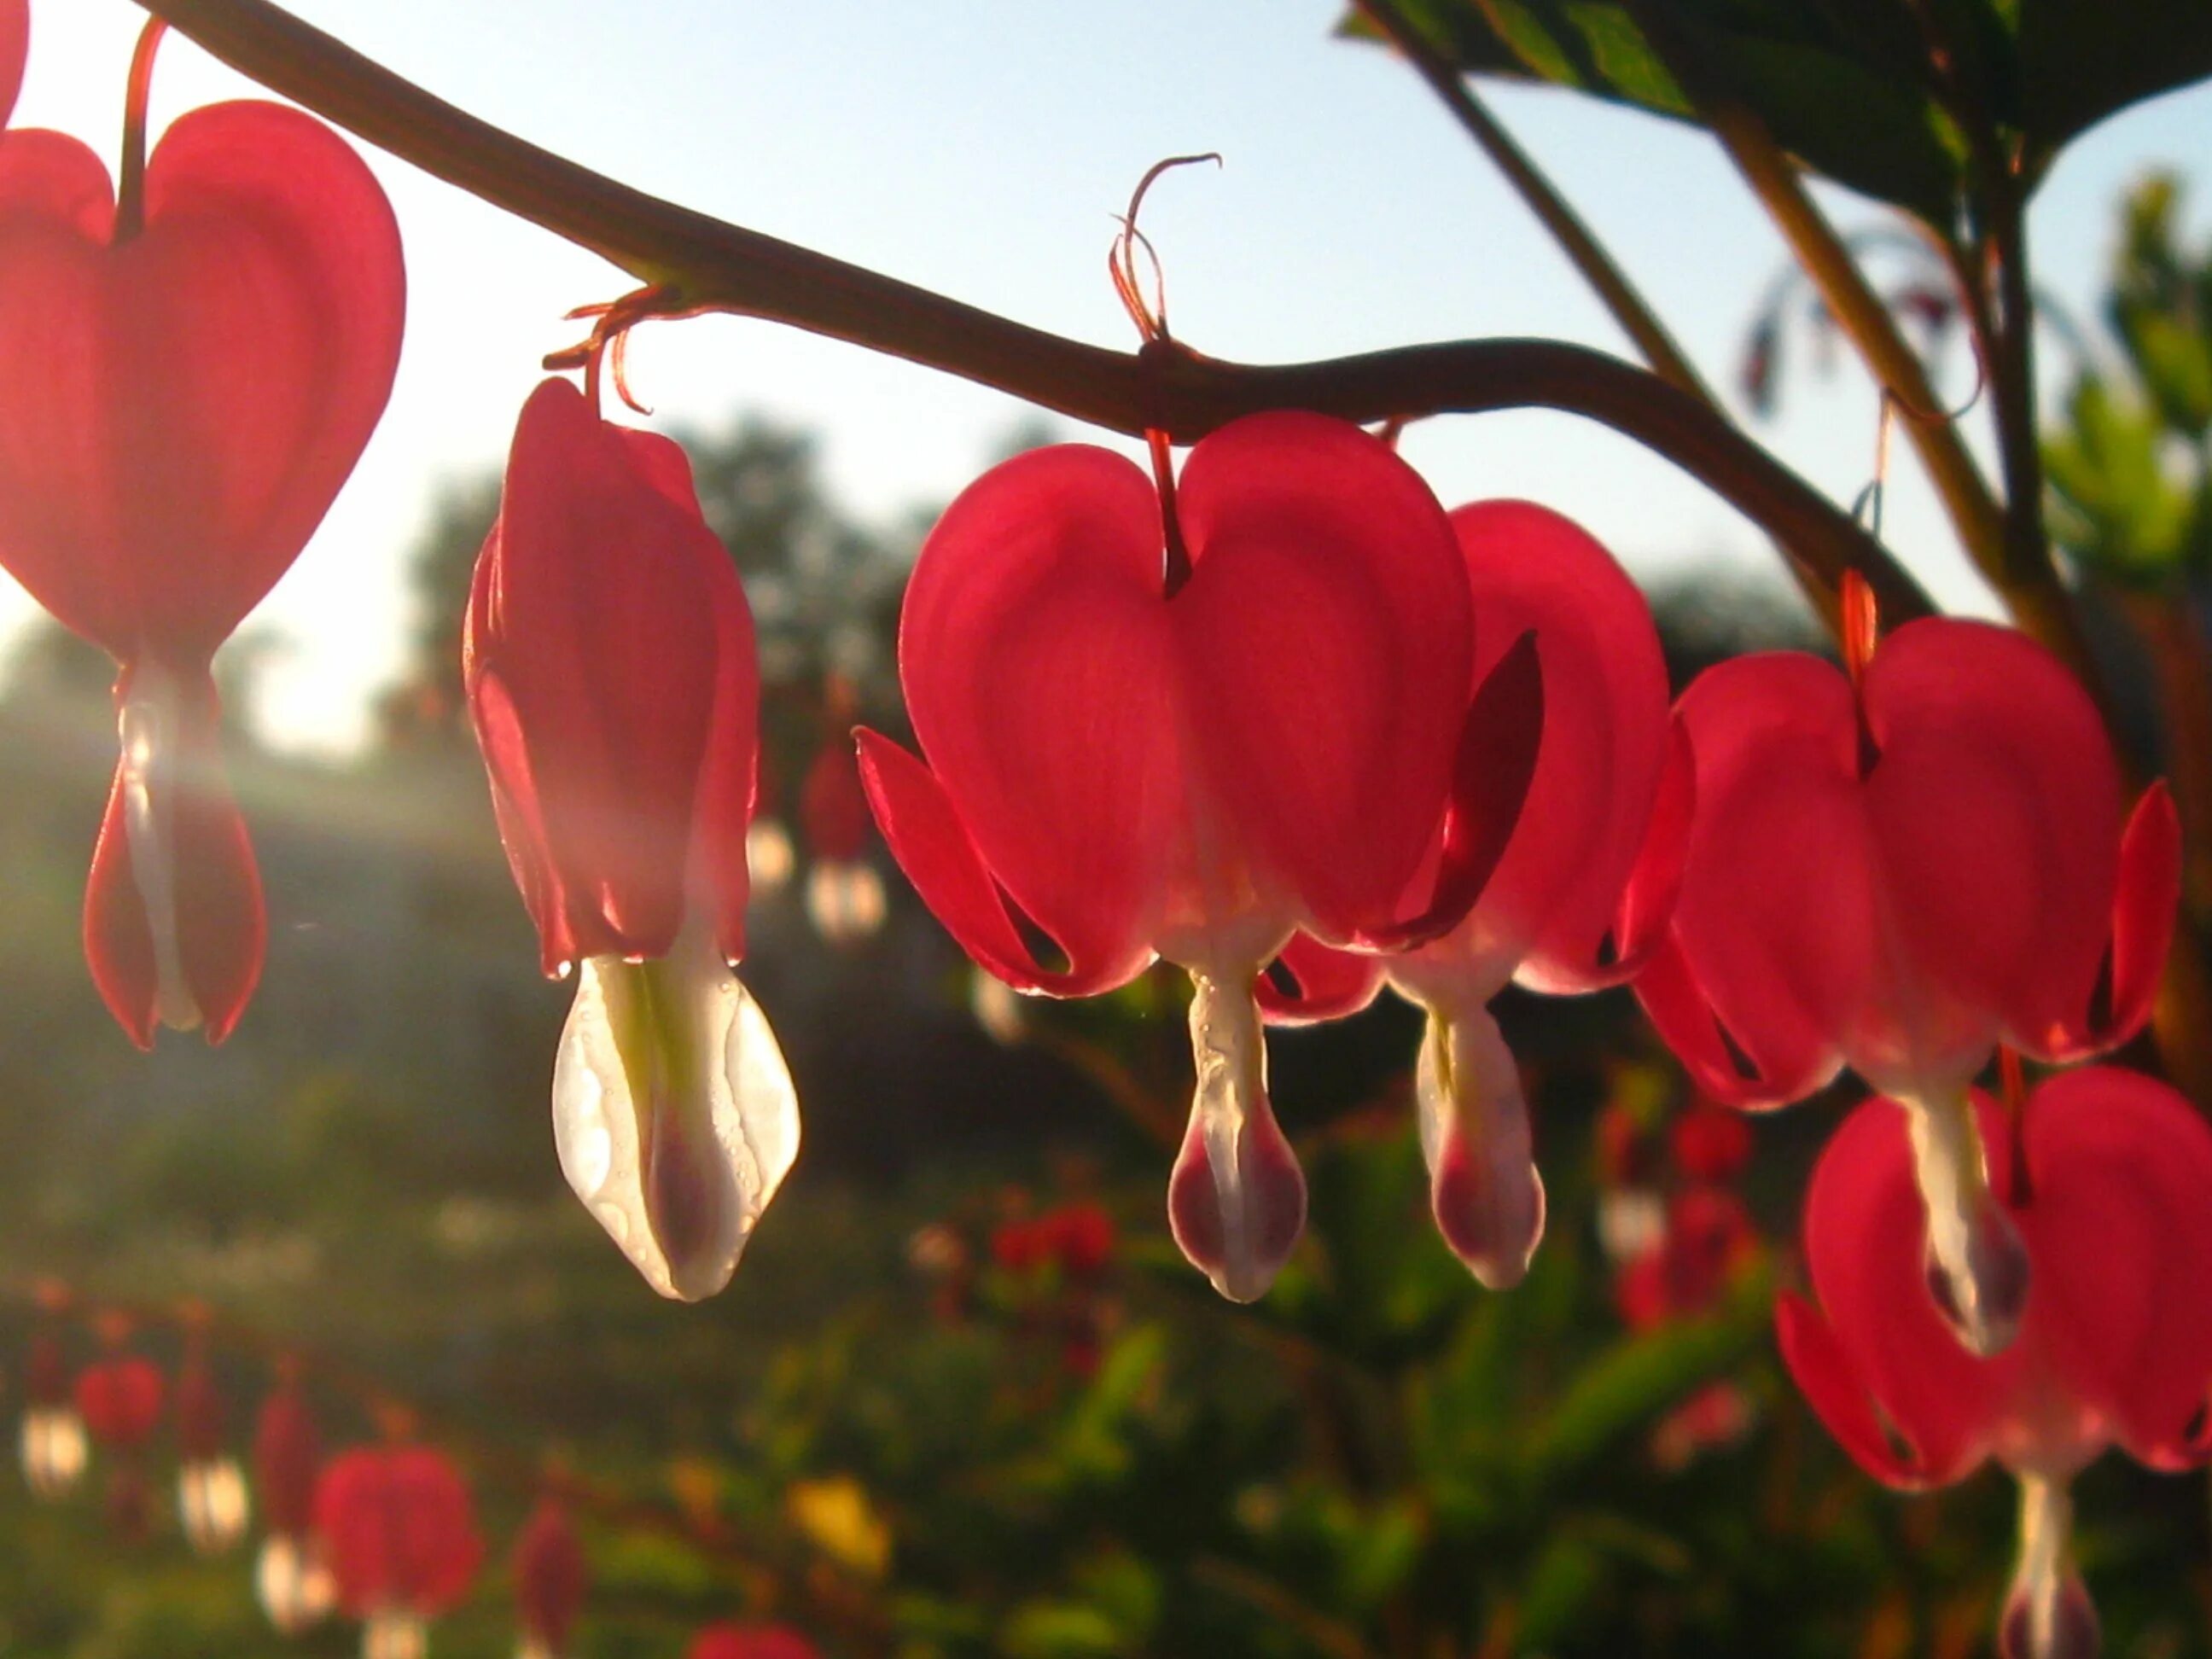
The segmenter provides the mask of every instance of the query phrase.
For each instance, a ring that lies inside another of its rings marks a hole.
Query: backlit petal
[[[150,1047],[155,1024],[204,1029],[210,1042],[222,1042],[241,1015],[259,976],[267,927],[258,875],[247,833],[226,780],[215,690],[204,671],[193,680],[179,682],[163,669],[128,670],[117,686],[123,746],[87,886],[84,918],[86,951],[95,982],[115,1018],[139,1047]]]
[[[1878,1098],[1859,1107],[1834,1134],[1816,1167],[1805,1204],[1804,1237],[1808,1264],[1820,1306],[1853,1374],[1916,1453],[1920,1477],[1939,1486],[1958,1478],[1986,1455],[2001,1423],[2010,1381],[2031,1356],[2022,1343],[1993,1360],[1979,1360],[1965,1349],[1930,1292],[1925,1213],[1915,1181],[1905,1111],[1893,1103]],[[1984,1133],[2002,1132],[1984,1099]]]
[[[564,1173],[580,1198],[654,1290],[667,1297],[695,1302],[726,1285],[756,1225],[797,1155],[800,1129],[795,1094],[775,1040],[757,1004],[724,963],[712,939],[688,930],[666,959],[635,964],[601,956],[586,958],[556,1060],[553,1088],[555,1139]]]
[[[1519,823],[1468,927],[1514,960],[1536,954],[1538,981],[1571,982],[1577,965],[1596,963],[1601,940],[1615,922],[1621,893],[1644,839],[1668,746],[1669,702],[1666,669],[1647,602],[1606,549],[1569,519],[1525,501],[1492,501],[1460,507],[1450,517],[1468,569],[1477,620],[1476,674],[1486,675],[1520,633],[1534,630],[1543,678],[1543,738]]]
[[[1471,672],[1472,626],[1464,568],[1447,519],[1420,477],[1380,441],[1348,423],[1295,411],[1276,411],[1234,421],[1195,447],[1185,468],[1178,501],[1194,566],[1189,583],[1169,603],[1194,750],[1187,763],[1193,783],[1219,805],[1264,883],[1279,880],[1298,904],[1338,936],[1388,922],[1435,835],[1458,752]]]
[[[1089,932],[1052,935],[1070,962],[1066,972],[1038,965],[1007,911],[1000,887],[944,788],[929,769],[893,742],[862,727],[858,735],[860,775],[879,830],[908,878],[938,919],[979,964],[1016,989],[1066,997],[1090,995],[1124,984],[1153,960],[1139,914],[1114,917],[1095,904],[1079,919]]]
[[[909,713],[926,759],[985,868],[1079,965],[1127,961],[1133,939],[1149,940],[1187,814],[1174,659],[1164,614],[1159,505],[1151,481],[1130,462],[1102,449],[1064,445],[1022,455],[977,479],[948,508],[919,555],[902,615],[899,663]]]

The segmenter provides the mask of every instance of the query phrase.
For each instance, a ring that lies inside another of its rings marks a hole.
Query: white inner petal
[[[1899,1098],[1905,1109],[1920,1192],[1925,1206],[1931,1267],[1948,1304],[1946,1310],[1966,1346],[1984,1358],[2002,1351],[2015,1336],[2027,1293],[2027,1261],[2020,1235],[1990,1188],[1985,1157],[1969,1099],[1963,1089]]]
[[[161,1024],[181,1030],[197,1028],[202,1017],[182,968],[176,909],[173,818],[176,757],[181,744],[181,695],[176,682],[163,670],[149,663],[135,671],[130,696],[118,713],[124,818],[133,873],[151,936],[156,977],[156,1016]]]
[[[726,1284],[758,1219],[797,1156],[800,1131],[797,1099],[777,1043],[757,1005],[717,954],[708,929],[689,924],[667,958],[634,963],[610,956],[586,959],[556,1060],[552,1102],[556,1147],[568,1183],[651,1285],[662,1295],[689,1301],[712,1295]]]
[[[1431,1174],[1432,1208],[1447,1242],[1485,1286],[1502,1290],[1520,1283],[1540,1240],[1546,1219],[1546,1194],[1533,1161],[1530,1123],[1516,1062],[1486,1006],[1431,1009],[1416,1069],[1416,1094],[1420,1144]]]

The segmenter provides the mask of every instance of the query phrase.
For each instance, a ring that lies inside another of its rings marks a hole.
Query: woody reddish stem
[[[1846,568],[1865,572],[1894,622],[1929,613],[1926,597],[1875,538],[1713,410],[1655,375],[1585,348],[1549,341],[1499,340],[1425,345],[1305,364],[1261,367],[1220,362],[1182,348],[1127,355],[1085,345],[656,198],[574,164],[454,108],[264,0],[149,0],[149,9],[240,72],[471,194],[596,252],[690,309],[726,311],[784,323],[976,380],[1077,418],[1136,436],[1157,428],[1185,445],[1245,413],[1299,407],[1353,421],[1543,406],[1583,415],[1619,430],[1699,477],[1782,543],[1799,566],[1832,591]]]

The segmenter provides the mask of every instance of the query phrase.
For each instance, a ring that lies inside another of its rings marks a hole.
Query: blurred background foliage
[[[275,923],[260,999],[232,1043],[135,1054],[118,1040],[82,970],[76,907],[114,749],[105,660],[52,629],[24,642],[0,692],[0,831],[15,941],[0,1016],[0,1233],[12,1271],[0,1342],[25,1352],[34,1274],[154,1310],[203,1297],[228,1322],[215,1358],[241,1438],[280,1349],[304,1354],[328,1440],[368,1438],[375,1395],[400,1395],[474,1478],[493,1556],[477,1592],[432,1638],[454,1659],[513,1650],[504,1551],[549,1458],[643,1508],[630,1523],[584,1515],[593,1582],[576,1653],[672,1659],[700,1624],[736,1613],[788,1620],[834,1655],[1450,1659],[1550,1655],[1966,1656],[1984,1652],[2010,1557],[2011,1491],[1993,1474],[1940,1495],[1899,1498],[1859,1476],[1795,1400],[1768,1337],[1772,1289],[1793,1277],[1795,1206],[1837,1101],[1757,1122],[1750,1162],[1688,1156],[1677,1129],[1692,1104],[1621,994],[1565,1003],[1508,994],[1503,1021],[1527,1072],[1553,1218],[1530,1279],[1503,1297],[1478,1290],[1433,1236],[1407,1090],[1417,1022],[1403,1006],[1273,1039],[1278,1100],[1312,1181],[1310,1236],[1271,1296],[1249,1310],[1217,1300],[1168,1241],[1160,1203],[1188,1067],[1175,975],[1066,1007],[994,996],[895,878],[877,928],[822,928],[821,866],[892,872],[839,826],[854,720],[899,727],[894,632],[903,573],[931,514],[865,525],[825,493],[808,436],[751,419],[687,438],[708,517],[746,578],[763,641],[765,811],[791,828],[797,870],[757,896],[747,975],[780,1034],[806,1109],[806,1151],[729,1291],[696,1309],[652,1297],[562,1186],[546,1128],[545,1083],[567,994],[538,980],[460,702],[456,619],[497,480],[454,479],[416,550],[416,650],[357,763],[311,763],[253,745],[254,666],[283,642],[248,635],[220,665]],[[2212,251],[2176,245],[2176,182],[2152,179],[2125,204],[2109,312],[2045,437],[2052,514],[2142,756],[2174,755],[2185,812],[2211,812],[2212,690],[2202,678],[2203,586],[2212,556]],[[338,1655],[356,1650],[349,1627],[278,1638],[254,1608],[246,1554],[197,1559],[164,1508],[149,1538],[126,1543],[103,1523],[97,1470],[65,1503],[0,1480],[0,1651],[39,1656]],[[2206,1486],[2106,1460],[2081,1488],[2081,1559],[2116,1656],[2212,1653]],[[1925,212],[1957,161],[1938,121],[1878,146],[1856,128],[1884,113],[1838,91],[1889,46],[1838,8],[1782,36],[1766,4],[1710,8],[1711,54],[1799,66],[1808,90],[1769,112],[1845,182]],[[1666,110],[1628,5],[1432,7],[1477,70],[1555,61],[1548,76]],[[1676,685],[1722,656],[1819,637],[1784,580],[1700,574],[1653,593]],[[2057,78],[2076,5],[1966,9],[2046,24],[1986,35],[1991,73],[2027,138],[2045,145],[2153,85]],[[2201,10],[2148,6],[2175,30],[2168,85],[2212,64]],[[135,1341],[173,1370],[178,1338],[157,1319]]]

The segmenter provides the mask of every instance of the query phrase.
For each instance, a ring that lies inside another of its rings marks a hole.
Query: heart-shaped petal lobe
[[[396,222],[374,176],[343,138],[302,112],[273,104],[237,101],[191,111],[171,127],[147,165],[143,230],[118,245],[105,172],[88,151],[55,134],[10,133],[0,148],[0,561],[62,622],[127,661],[158,655],[182,672],[204,661],[295,558],[350,471],[390,395],[405,308],[404,270]]]

